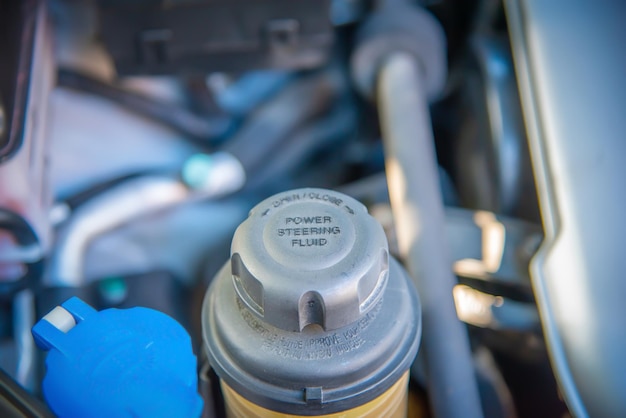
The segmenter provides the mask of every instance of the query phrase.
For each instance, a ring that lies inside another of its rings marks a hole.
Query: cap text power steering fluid
[[[347,417],[406,417],[408,370],[417,352],[421,333],[421,321],[419,301],[413,285],[400,265],[389,255],[387,242],[382,228],[359,202],[343,194],[321,189],[298,189],[273,196],[256,206],[234,234],[230,260],[214,279],[206,295],[202,314],[204,339],[210,363],[220,378],[228,416],[232,418],[309,416]]]

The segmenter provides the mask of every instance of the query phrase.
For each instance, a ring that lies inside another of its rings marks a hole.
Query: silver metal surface
[[[189,190],[179,180],[164,176],[140,178],[123,184],[102,195],[96,197],[77,209],[73,214],[68,223],[60,230],[45,279],[46,285],[65,286],[80,286],[84,281],[84,255],[91,241],[98,236],[116,228],[133,219],[169,206],[183,202],[189,198]]]
[[[464,322],[478,327],[509,331],[526,331],[535,332],[540,329],[540,323],[537,310],[534,304],[520,302],[510,299],[485,293],[466,285],[458,285],[454,287],[454,295],[456,308],[458,317]]]
[[[626,363],[623,356],[626,351],[625,303],[626,283],[623,276],[626,269],[626,227],[624,181],[626,177],[626,119],[623,114],[626,107],[626,55],[623,42],[626,37],[626,4],[622,1],[591,2],[549,1],[534,0],[526,1],[509,0],[505,4],[510,31],[546,238],[531,265],[531,276],[552,363],[563,396],[572,414],[578,416],[626,416]]]
[[[62,226],[57,237],[55,248],[50,260],[50,266],[44,278],[44,284],[52,286],[79,286],[85,283],[85,269],[84,264],[86,251],[94,239],[143,216],[182,204],[203,199],[218,197],[235,191],[244,185],[245,175],[241,166],[236,160],[224,153],[215,158],[211,166],[204,174],[208,180],[199,185],[200,189],[190,189],[179,180],[171,176],[147,176],[127,181],[102,194],[95,197],[76,209],[66,225]]]
[[[400,252],[422,298],[424,339],[423,350],[429,389],[434,415],[440,417],[481,417],[482,413],[466,329],[457,317],[452,294],[456,280],[452,271],[452,264],[445,237],[444,211],[426,93],[418,64],[410,54],[398,53],[390,56],[382,68],[379,76],[377,98],[383,134],[389,191]]]
[[[35,302],[32,290],[25,290],[17,293],[13,300],[13,316],[14,338],[18,355],[15,376],[16,381],[25,388],[31,391],[35,391],[37,383],[36,380],[37,356],[35,344],[31,332],[31,328],[35,322]]]
[[[25,63],[33,59],[26,73],[19,74],[23,82],[15,87],[20,90],[16,95],[21,95],[21,90],[25,90],[23,103],[16,103],[15,115],[4,113],[4,109],[0,111],[0,136],[6,135],[19,146],[14,154],[0,164],[0,208],[8,209],[25,220],[36,235],[38,242],[29,248],[21,248],[21,245],[8,239],[0,241],[0,253],[10,253],[18,258],[22,255],[30,260],[23,259],[10,262],[15,267],[20,267],[21,263],[30,262],[34,256],[43,254],[50,244],[51,230],[48,220],[48,212],[51,202],[48,171],[48,96],[54,82],[54,70],[52,52],[51,29],[45,4],[41,3],[36,10],[31,10],[34,15],[34,33],[32,39],[25,38],[24,42],[33,42],[32,57],[23,57]],[[17,279],[11,274],[3,278],[5,272],[17,271],[14,268],[0,269],[0,282],[4,279]],[[10,117],[14,119],[15,123],[9,124]]]
[[[513,218],[503,217],[487,211],[474,211],[458,208],[446,208],[446,229],[448,241],[452,256],[454,273],[460,277],[483,280],[489,282],[498,282],[513,286],[530,288],[530,280],[527,266],[543,238],[541,226]]]
[[[0,262],[3,263],[13,263],[11,262],[22,263],[22,262],[31,263],[40,260],[44,255],[43,250],[40,245],[36,245],[20,246],[11,246],[5,249],[0,252]]]

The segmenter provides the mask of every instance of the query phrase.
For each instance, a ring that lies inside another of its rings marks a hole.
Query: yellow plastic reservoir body
[[[384,230],[361,203],[346,195],[328,190],[307,188],[284,192],[269,198],[257,205],[235,232],[231,247],[231,258],[217,274],[207,290],[202,311],[203,337],[210,366],[220,378],[228,418],[300,417],[305,416],[337,418],[344,417],[403,418],[407,416],[409,370],[417,354],[421,335],[421,309],[418,295],[409,276],[390,254]]]
[[[365,404],[348,410],[325,415],[318,415],[318,417],[331,418],[407,418],[407,407],[408,385],[409,372],[407,371],[392,387],[375,399]],[[245,399],[222,381],[221,385],[225,401],[226,413],[227,418],[306,418],[306,416],[286,414],[274,411],[261,407]]]

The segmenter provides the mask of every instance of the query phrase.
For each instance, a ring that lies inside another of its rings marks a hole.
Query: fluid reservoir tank
[[[202,316],[204,340],[210,363],[220,378],[229,417],[339,416],[344,417],[406,417],[408,370],[417,353],[421,332],[421,314],[417,293],[405,271],[389,254],[387,241],[381,225],[367,213],[365,206],[346,195],[322,189],[299,189],[278,194],[258,204],[236,231],[232,243],[230,260],[215,277],[205,297]]]

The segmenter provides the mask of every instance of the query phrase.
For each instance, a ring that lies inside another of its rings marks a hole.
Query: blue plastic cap
[[[172,318],[158,311],[140,307],[129,309],[108,309],[99,312],[78,298],[71,298],[33,326],[32,332],[38,346],[49,353],[46,360],[47,372],[43,382],[43,390],[46,401],[54,413],[61,417],[200,417],[202,410],[203,402],[197,391],[197,365],[190,338],[184,328]]]

